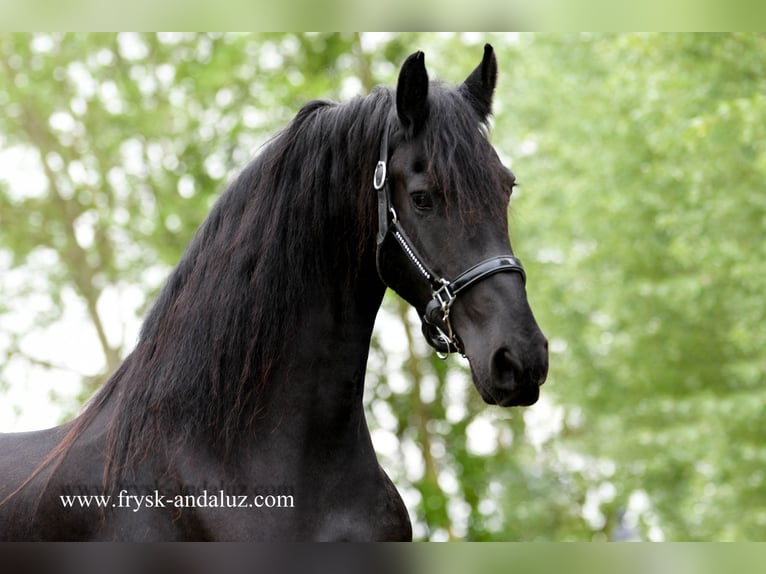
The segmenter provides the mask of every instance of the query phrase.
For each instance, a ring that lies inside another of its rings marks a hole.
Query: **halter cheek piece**
[[[418,272],[430,285],[431,297],[421,318],[423,335],[441,358],[446,358],[447,354],[453,352],[463,353],[459,340],[451,325],[450,318],[451,307],[459,294],[473,285],[498,272],[515,272],[520,274],[523,282],[526,283],[526,276],[520,260],[511,254],[497,256],[485,259],[465,271],[452,280],[439,276],[430,269],[418,252],[404,230],[400,227],[396,212],[391,202],[387,176],[388,142],[389,132],[386,128],[381,142],[380,158],[374,173],[373,186],[377,193],[378,232],[377,237],[377,256],[379,261],[382,248],[390,243],[389,238],[393,238]],[[382,275],[379,264],[378,272],[382,281],[388,285],[387,281]]]

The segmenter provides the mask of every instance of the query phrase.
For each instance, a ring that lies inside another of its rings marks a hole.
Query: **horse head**
[[[378,195],[378,237],[377,262],[380,278],[419,311],[427,341],[441,353],[457,351],[468,357],[475,386],[485,402],[503,406],[530,405],[536,402],[548,370],[548,343],[537,324],[527,300],[525,271],[510,247],[507,212],[516,177],[504,166],[486,135],[497,75],[497,62],[492,48],[487,44],[482,61],[458,88],[450,89],[429,82],[422,52],[411,55],[401,67],[396,90],[396,109],[382,138],[374,185]]]

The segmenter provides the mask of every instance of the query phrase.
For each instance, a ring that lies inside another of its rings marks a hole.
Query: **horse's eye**
[[[430,191],[421,190],[411,192],[410,196],[413,203],[417,210],[426,211],[432,209],[433,205],[432,197]]]

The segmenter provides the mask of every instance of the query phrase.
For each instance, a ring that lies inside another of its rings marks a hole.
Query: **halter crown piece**
[[[498,272],[515,272],[520,274],[523,282],[526,283],[526,276],[520,260],[511,254],[495,256],[483,260],[468,269],[452,280],[440,276],[433,272],[418,253],[412,242],[400,225],[390,198],[387,169],[389,129],[387,126],[381,140],[380,157],[374,173],[373,186],[377,193],[378,232],[377,237],[377,255],[379,261],[381,249],[389,236],[393,237],[412,265],[430,286],[431,297],[421,318],[423,335],[441,358],[445,358],[449,353],[458,352],[463,353],[460,342],[450,322],[450,309],[459,294],[473,285]],[[382,274],[378,265],[378,272],[381,279],[386,285],[390,286]]]

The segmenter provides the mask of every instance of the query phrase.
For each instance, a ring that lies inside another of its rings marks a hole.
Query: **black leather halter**
[[[451,307],[459,294],[475,284],[498,272],[515,272],[520,274],[523,282],[526,283],[526,276],[520,260],[511,254],[501,255],[484,259],[451,280],[434,273],[417,251],[412,242],[400,225],[390,197],[387,172],[389,130],[386,128],[381,142],[380,159],[375,170],[373,185],[377,193],[378,235],[377,233],[377,255],[379,261],[381,248],[389,237],[393,238],[419,273],[430,285],[431,297],[421,318],[423,334],[430,345],[437,350],[440,357],[445,358],[448,353],[457,352],[463,353],[460,342],[451,325],[450,318]],[[381,272],[379,264],[378,271],[381,281],[390,286]]]

